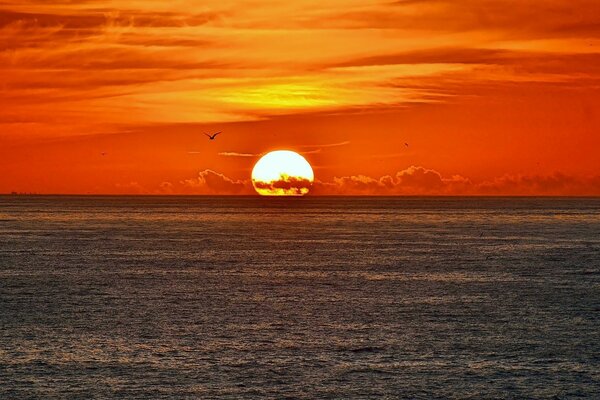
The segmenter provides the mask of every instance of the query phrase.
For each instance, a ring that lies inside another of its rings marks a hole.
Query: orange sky
[[[261,0],[119,0],[47,1],[10,0],[0,3],[0,192],[73,193],[125,193],[251,194],[250,171],[261,153],[276,149],[292,149],[304,155],[316,170],[315,194],[485,194],[600,195],[600,3],[596,0],[400,0],[396,1],[320,0],[273,1]],[[210,143],[202,133],[219,130],[224,133]]]

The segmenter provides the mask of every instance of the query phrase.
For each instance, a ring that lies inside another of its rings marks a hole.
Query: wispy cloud
[[[220,122],[263,119],[274,115],[449,100],[448,94],[468,94],[469,85],[491,78],[499,84],[504,80],[590,80],[589,74],[572,75],[563,67],[569,63],[583,72],[593,70],[596,63],[577,58],[586,54],[597,62],[600,44],[597,16],[600,12],[598,1],[525,0],[515,7],[513,2],[502,0],[365,2],[354,0],[320,2],[303,0],[281,4],[258,0],[251,7],[239,1],[183,0],[174,3],[102,0],[52,3],[13,0],[3,3],[0,9],[0,36],[4,50],[0,52],[1,72],[6,83],[1,121],[55,122],[70,126],[85,120],[87,125],[128,124],[166,122]],[[446,86],[448,75],[462,82],[461,88]]]
[[[221,152],[217,155],[228,157],[258,157],[262,155],[262,154],[245,153],[233,152]]]
[[[345,141],[341,142],[332,143],[318,144],[314,144],[302,145],[298,146],[301,153],[305,155],[312,154],[316,154],[320,153],[325,149],[333,148],[347,145],[351,143],[350,141]]]
[[[350,143],[350,141],[344,141],[342,142],[325,144],[305,145],[298,146],[300,153],[305,155],[310,154],[314,154],[321,153],[324,149],[342,146],[346,145]],[[246,153],[229,151],[227,152],[219,152],[218,155],[228,157],[261,157],[267,153]]]
[[[333,143],[317,144],[313,144],[301,145],[300,148],[303,149],[307,149],[320,148],[318,149],[343,146],[347,145],[351,143],[350,141],[344,141],[340,142]]]

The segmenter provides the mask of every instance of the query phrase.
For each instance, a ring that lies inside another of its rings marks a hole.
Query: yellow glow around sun
[[[286,150],[280,150],[271,152],[263,156],[255,165],[252,172],[252,182],[254,187],[258,194],[266,196],[301,196],[308,193],[314,180],[314,174],[312,168],[305,158],[295,152]]]

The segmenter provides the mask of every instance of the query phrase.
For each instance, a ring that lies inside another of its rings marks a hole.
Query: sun
[[[263,156],[255,165],[252,172],[252,182],[254,187],[258,194],[265,196],[302,196],[308,193],[314,180],[314,174],[311,166],[306,159],[299,154],[295,152],[287,150],[279,150],[270,152]]]

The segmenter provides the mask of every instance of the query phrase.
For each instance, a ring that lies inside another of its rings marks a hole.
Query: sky
[[[113,194],[251,194],[250,172],[262,153],[283,148],[301,153],[314,168],[314,195],[600,195],[600,3],[596,0],[406,0],[389,1],[341,0],[170,0],[59,0],[51,1],[7,0],[0,2],[0,193]],[[203,132],[224,131],[212,142]]]

